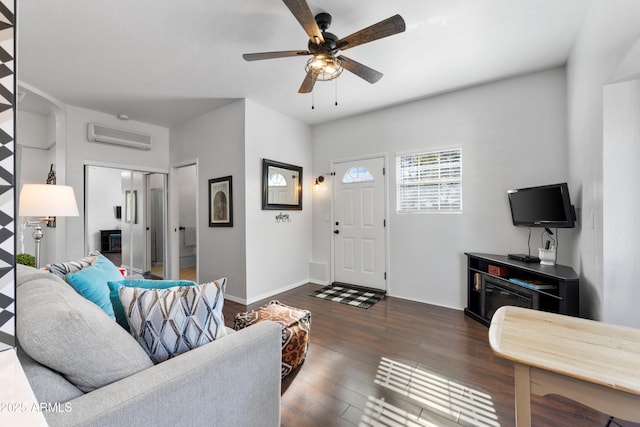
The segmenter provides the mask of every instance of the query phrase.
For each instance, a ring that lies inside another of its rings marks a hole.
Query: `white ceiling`
[[[341,38],[399,12],[407,23],[406,32],[347,50],[345,54],[355,60],[384,73],[384,77],[373,85],[345,71],[337,80],[338,106],[334,106],[335,82],[318,82],[313,93],[315,109],[311,109],[312,95],[296,93],[304,77],[305,56],[250,62],[242,60],[242,53],[306,49],[308,36],[281,0],[82,0],[31,0],[20,2],[18,12],[18,79],[68,104],[113,114],[124,113],[132,119],[164,126],[169,126],[197,116],[239,98],[248,98],[300,121],[313,125],[476,84],[561,65],[566,62],[591,0],[370,0],[364,1],[308,0],[312,13],[327,11],[334,17],[330,31]]]

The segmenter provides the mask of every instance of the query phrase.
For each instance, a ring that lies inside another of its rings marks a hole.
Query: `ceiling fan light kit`
[[[373,84],[384,75],[380,72],[342,55],[337,55],[338,51],[346,49],[406,31],[406,25],[401,15],[395,15],[361,30],[341,39],[335,35],[326,31],[331,26],[332,18],[330,14],[323,12],[314,16],[305,0],[282,0],[301,25],[309,37],[308,51],[293,50],[244,54],[243,58],[247,61],[270,59],[306,55],[312,55],[305,65],[306,75],[299,89],[299,93],[312,93],[316,81],[329,81],[338,78],[344,69]]]
[[[342,63],[339,59],[332,55],[318,54],[307,61],[307,65],[305,67],[306,74],[313,74],[313,78],[316,80],[325,81],[329,81],[339,77],[343,70]]]

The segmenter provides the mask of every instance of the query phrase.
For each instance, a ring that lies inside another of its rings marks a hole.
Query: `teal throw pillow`
[[[122,280],[122,275],[118,269],[112,262],[102,255],[100,255],[91,266],[83,269],[75,273],[67,274],[65,278],[68,283],[81,295],[94,303],[104,310],[111,318],[115,317],[112,305],[109,296],[109,289],[107,282],[111,281]]]
[[[128,331],[130,330],[123,306],[120,300],[118,292],[119,288],[124,286],[124,287],[148,289],[165,289],[178,286],[193,286],[197,285],[196,282],[185,280],[160,280],[138,279],[126,279],[128,280],[109,281],[108,283],[110,301],[112,305],[116,320],[120,325]]]

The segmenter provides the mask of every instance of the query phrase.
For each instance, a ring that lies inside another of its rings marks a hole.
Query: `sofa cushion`
[[[224,300],[223,294],[226,284],[226,277],[212,282],[195,286],[179,287],[164,289],[148,289],[120,287],[119,294],[132,334],[154,362],[158,363],[227,335],[222,311]]]
[[[16,287],[19,287],[25,284],[38,279],[44,279],[51,280],[57,283],[65,286],[71,289],[68,284],[59,276],[53,274],[43,269],[38,269],[26,266],[20,264],[16,264]]]
[[[22,348],[34,360],[47,367],[60,373],[79,389],[88,392],[129,376],[154,365],[135,340],[101,309],[81,296],[65,283],[49,273],[40,273],[35,269],[24,266],[17,266],[18,278],[20,285],[17,289],[16,308],[19,314],[16,319],[16,334]],[[33,280],[24,280],[30,276]]]
[[[94,303],[104,310],[110,317],[115,317],[112,305],[109,296],[109,288],[107,284],[110,281],[115,281],[122,280],[122,275],[116,266],[108,259],[101,254],[91,266],[83,269],[75,273],[66,274],[66,281],[81,295]]]
[[[127,280],[111,281],[107,283],[110,291],[109,295],[116,321],[124,328],[128,331],[130,330],[121,301],[120,301],[118,293],[119,288],[123,286],[147,289],[165,289],[178,286],[195,286],[196,282],[185,280],[160,280],[138,279],[125,279]]]
[[[85,394],[60,374],[37,362],[27,355],[18,343],[17,349],[17,353],[21,366],[27,377],[30,385],[38,402],[55,403],[65,402],[79,396]]]
[[[63,277],[70,273],[74,273],[88,267],[92,265],[98,257],[96,252],[96,255],[91,254],[76,261],[71,261],[48,264],[46,267],[48,271],[58,276]]]

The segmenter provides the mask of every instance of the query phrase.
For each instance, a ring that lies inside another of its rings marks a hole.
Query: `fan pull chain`
[[[311,108],[312,110],[315,109],[314,100],[314,92],[312,89],[311,93],[312,99]]]
[[[335,101],[334,105],[337,106],[338,104],[338,84],[337,79],[338,78],[334,79],[335,83]]]

